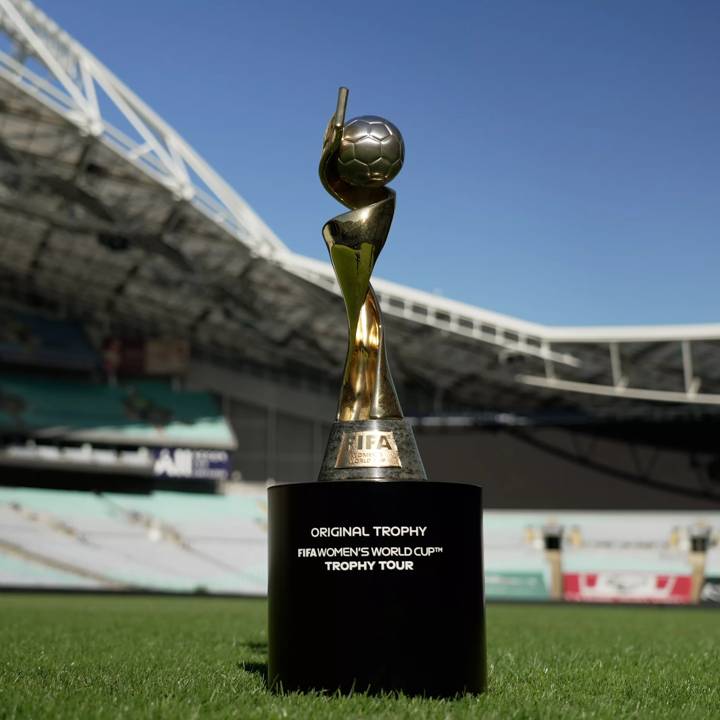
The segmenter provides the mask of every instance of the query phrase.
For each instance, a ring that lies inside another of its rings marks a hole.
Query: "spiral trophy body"
[[[350,210],[326,222],[323,234],[346,307],[348,324],[348,348],[336,421],[332,429],[320,474],[320,480],[366,479],[371,480],[422,480],[426,478],[411,428],[404,419],[388,364],[382,314],[370,281],[373,269],[388,236],[395,209],[395,192],[384,185],[399,172],[403,162],[404,144],[398,129],[388,121],[376,116],[364,116],[344,123],[347,90],[341,87],[337,108],[326,130],[319,171],[324,188]]]

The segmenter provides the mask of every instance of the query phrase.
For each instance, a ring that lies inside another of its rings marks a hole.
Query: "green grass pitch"
[[[267,651],[264,601],[200,598],[80,596],[2,594],[0,598],[0,718],[169,718],[340,718],[675,718],[720,718],[720,613],[710,610],[499,605],[488,607],[489,692],[484,696],[443,700],[390,696],[277,695],[267,691],[264,678]]]

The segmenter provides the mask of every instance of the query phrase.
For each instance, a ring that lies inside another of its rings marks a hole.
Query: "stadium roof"
[[[92,55],[26,0],[0,0],[0,297],[49,303],[72,313],[152,333],[181,334],[209,352],[297,373],[299,367],[336,377],[345,350],[346,332],[333,274],[329,265],[292,253],[224,180],[166,123]],[[662,408],[680,413],[720,405],[720,324],[640,327],[550,327],[513,318],[378,279],[373,282],[387,319],[394,375],[399,382],[431,389],[440,404],[498,410],[657,413]]]

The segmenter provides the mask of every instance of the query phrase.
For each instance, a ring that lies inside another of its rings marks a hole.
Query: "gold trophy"
[[[347,310],[349,341],[339,404],[318,481],[271,483],[268,488],[269,579],[268,584],[268,676],[270,686],[288,691],[394,692],[438,697],[485,691],[486,669],[482,540],[482,489],[471,479],[465,483],[427,481],[410,424],[404,419],[388,366],[383,318],[369,279],[389,232],[395,205],[395,192],[386,186],[402,167],[404,147],[398,128],[382,118],[367,115],[345,122],[348,90],[340,87],[336,110],[325,133],[319,172],[324,188],[349,210],[324,224],[323,234]]]
[[[371,274],[388,236],[395,209],[395,191],[385,186],[401,169],[404,157],[404,143],[399,131],[391,122],[376,116],[364,116],[345,122],[348,90],[343,87],[339,89],[337,106],[325,134],[319,169],[320,178],[325,189],[350,210],[326,222],[322,230],[347,311],[349,342],[336,421],[331,432],[319,480],[425,480],[426,476],[411,428],[403,416],[387,361],[383,320],[378,301],[370,283]]]

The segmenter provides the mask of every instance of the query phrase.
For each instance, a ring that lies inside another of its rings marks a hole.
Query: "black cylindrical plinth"
[[[445,697],[464,692],[482,692],[486,686],[486,668],[482,550],[482,488],[469,484],[403,481],[393,482],[348,481],[276,485],[269,487],[269,681],[273,687],[289,690],[392,691]]]

